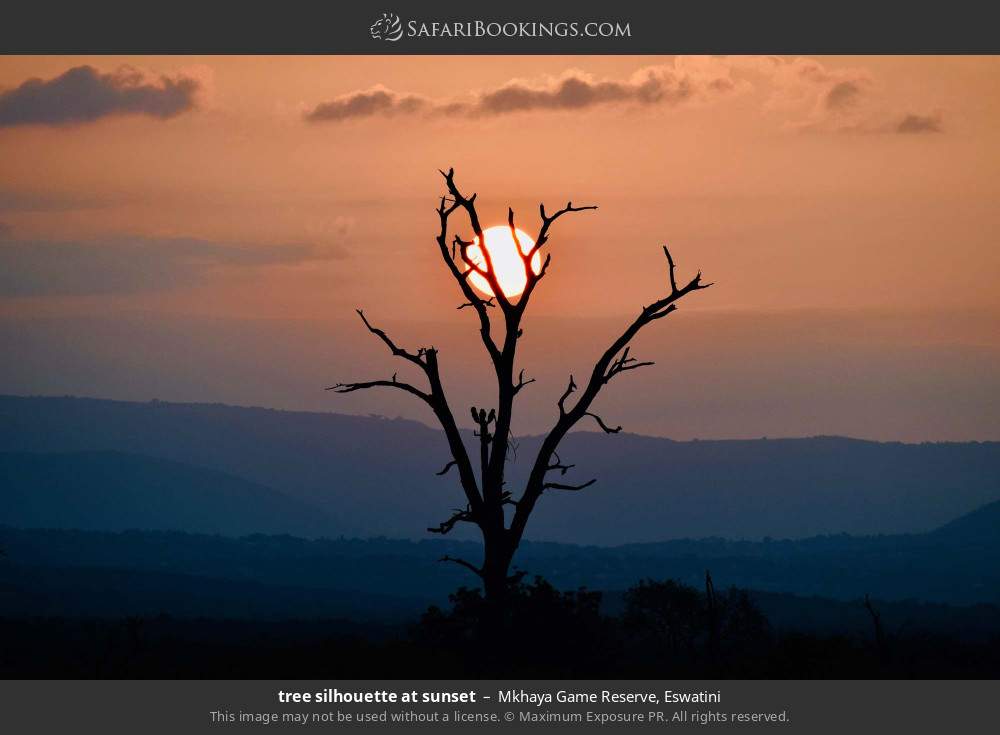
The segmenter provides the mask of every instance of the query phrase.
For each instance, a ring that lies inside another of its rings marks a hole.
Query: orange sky
[[[333,323],[361,305],[381,323],[441,322],[443,330],[472,327],[432,242],[441,166],[454,166],[461,186],[477,191],[485,224],[501,223],[510,203],[524,231],[537,230],[537,204],[594,203],[601,209],[559,221],[552,238],[553,266],[531,306],[541,325],[623,318],[664,289],[660,244],[669,241],[682,271],[699,267],[718,285],[684,305],[706,323],[789,324],[769,337],[768,354],[798,354],[812,314],[843,313],[850,329],[820,319],[863,365],[874,342],[858,315],[878,315],[866,324],[901,349],[935,349],[954,389],[987,394],[983,367],[961,371],[946,358],[960,349],[984,350],[990,367],[999,347],[1000,142],[1000,59],[977,57],[682,58],[666,57],[518,57],[0,57],[0,242],[0,315],[10,323],[38,317],[114,319],[137,315],[165,325],[169,319],[314,320]],[[878,436],[1000,438],[993,405],[970,398],[960,427],[935,433],[938,407],[875,432]],[[69,119],[79,100],[45,84],[84,64],[117,96],[91,121]],[[88,388],[53,370],[40,379],[9,372],[0,391],[66,392]],[[189,107],[164,114],[158,105],[164,76],[195,81]],[[739,415],[701,426],[702,435],[758,435]],[[232,400],[305,407],[308,399],[249,389]],[[140,385],[130,397],[195,398],[180,387]],[[635,407],[638,428],[653,433],[684,433]],[[788,421],[768,430],[785,433],[824,431],[823,422]],[[756,342],[746,329],[729,336],[751,362]],[[366,411],[364,400],[332,405],[318,398],[315,409]],[[862,435],[867,423],[837,420],[829,429]],[[124,65],[140,70],[138,81],[107,80]],[[377,399],[372,410],[406,413],[411,409]],[[37,99],[20,89],[33,76],[43,80]],[[126,95],[138,84],[148,95],[137,100]]]

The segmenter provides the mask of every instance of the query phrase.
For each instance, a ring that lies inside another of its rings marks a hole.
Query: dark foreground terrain
[[[820,611],[826,601],[792,598],[758,600],[754,594],[733,589],[712,594],[672,582],[640,584],[619,596],[618,614],[605,614],[600,593],[581,591],[561,593],[539,579],[512,591],[512,611],[498,628],[483,636],[484,605],[477,593],[459,590],[445,609],[433,607],[407,624],[362,623],[341,619],[259,621],[223,619],[183,619],[166,616],[101,619],[32,618],[0,619],[0,675],[4,678],[495,678],[997,678],[1000,674],[1000,610],[987,605],[975,610],[940,610],[949,622],[940,628],[899,625],[900,616],[914,613],[918,608],[853,605],[851,611],[867,619],[867,631],[837,630],[836,621],[792,626],[772,622],[763,607],[789,612]],[[979,628],[959,629],[962,618],[979,620]]]
[[[580,432],[567,438],[566,453],[601,481],[585,493],[548,496],[532,523],[533,536],[571,543],[525,541],[515,559],[522,577],[505,619],[488,618],[476,594],[459,590],[474,581],[465,569],[438,561],[444,555],[478,559],[482,549],[460,530],[445,539],[414,541],[454,503],[451,479],[438,477],[444,446],[440,434],[415,422],[222,406],[0,396],[0,676],[13,677],[742,677],[1000,677],[1000,443],[910,444],[865,442],[833,437],[781,440],[679,442],[624,434],[613,439]],[[523,437],[509,470],[515,484],[538,437]]]
[[[996,503],[927,535],[890,537],[829,537],[790,542],[681,541],[610,548],[528,543],[521,564],[553,581],[553,586],[532,576],[511,590],[511,613],[484,634],[485,611],[477,593],[454,588],[470,583],[466,571],[437,561],[448,552],[475,558],[478,550],[468,541],[318,540],[258,535],[236,538],[161,531],[110,532],[0,528],[0,677],[198,678],[533,677],[1000,678],[1000,608],[997,604]],[[710,596],[705,570],[716,578]]]

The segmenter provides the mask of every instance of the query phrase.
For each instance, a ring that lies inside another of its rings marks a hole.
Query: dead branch
[[[635,358],[629,357],[630,347],[626,346],[620,358],[612,362],[604,379],[605,383],[609,381],[616,375],[626,371],[654,365],[654,361],[639,361]]]
[[[524,379],[524,370],[520,369],[518,381],[513,387],[514,396],[525,386],[531,383],[537,382],[535,378],[531,378],[527,380]]]
[[[668,262],[668,270],[669,280],[671,288],[671,292],[674,293],[678,291],[675,275],[675,264],[668,248],[665,244],[662,249]]]
[[[388,387],[400,389],[416,396],[428,404],[432,402],[431,396],[410,384],[396,380],[394,375],[392,380],[380,380],[350,383],[338,383],[325,389],[326,390],[341,394],[378,387]]]
[[[481,339],[495,366],[500,358],[500,351],[492,337],[491,326],[487,309],[469,282],[467,276],[456,263],[454,257],[454,245],[449,252],[448,237],[449,219],[452,213],[461,206],[459,202],[453,199],[450,204],[447,196],[442,196],[440,205],[436,210],[439,216],[440,228],[436,239],[442,259],[465,296],[467,303],[472,305],[479,318]],[[449,169],[449,173],[444,177],[453,176],[453,169]]]
[[[566,389],[560,398],[557,403],[560,411],[560,416],[566,416],[565,405],[565,401],[577,388],[577,386],[572,375],[571,375]]]
[[[507,312],[512,306],[500,287],[493,264],[491,254],[486,246],[483,232],[475,205],[477,194],[473,193],[470,197],[465,197],[458,188],[454,180],[454,169],[450,168],[448,172],[440,171],[445,180],[447,188],[455,203],[465,210],[478,243],[484,264],[482,268],[476,265],[468,254],[469,249],[475,242],[458,240],[458,251],[467,268],[476,270],[488,283],[502,309]]]
[[[534,246],[525,256],[529,262],[534,256],[548,240],[548,232],[552,224],[562,216],[568,213],[599,209],[596,205],[589,205],[575,208],[570,200],[565,207],[557,211],[554,215],[550,216],[546,215],[545,207],[543,203],[539,205],[539,211],[542,222],[542,226],[540,230]]]
[[[436,527],[428,527],[427,530],[432,533],[437,533],[443,535],[449,533],[458,522],[466,522],[475,523],[475,517],[468,505],[465,509],[454,509],[454,514],[441,523]]]
[[[445,475],[451,468],[458,463],[453,459],[446,464],[443,469],[435,474],[439,476]]]
[[[478,303],[485,307],[492,308],[496,306],[493,296],[489,299],[478,299]],[[457,311],[468,307],[475,307],[477,303],[473,302],[465,302],[457,307]]]
[[[586,488],[597,482],[596,478],[594,478],[585,483],[579,484],[578,485],[549,482],[543,484],[543,490],[549,489],[553,489],[571,491],[578,491]]]
[[[523,313],[537,284],[546,274],[551,261],[551,253],[547,253],[537,276],[530,265],[535,256],[548,241],[549,229],[558,218],[568,213],[589,210],[596,210],[597,206],[590,205],[581,207],[574,207],[569,201],[566,206],[551,216],[546,215],[544,204],[538,205],[542,223],[537,239],[527,253],[523,252],[516,232],[513,209],[508,208],[508,223],[517,246],[517,251],[524,263],[527,277],[527,283],[518,301],[517,308],[519,315]]]
[[[468,569],[481,578],[484,576],[482,570],[466,560],[445,555],[439,559],[439,562],[450,562],[458,564]]]
[[[395,373],[390,380],[379,380],[336,384],[327,389],[337,393],[346,393],[378,387],[389,387],[399,389],[418,397],[431,408],[442,427],[460,476],[461,486],[471,508],[478,511],[484,501],[477,483],[470,459],[464,445],[460,431],[449,406],[440,377],[437,351],[434,347],[420,348],[416,354],[401,348],[381,329],[374,327],[359,308],[357,312],[368,330],[388,346],[394,356],[398,356],[418,366],[426,376],[430,389],[428,393],[408,383],[399,381]],[[447,465],[441,474],[447,471]]]
[[[356,311],[368,330],[375,335],[388,346],[393,355],[407,360],[419,366],[423,369],[425,364],[421,357],[422,350],[416,354],[410,352],[397,346],[388,336],[384,330],[372,326],[361,309],[356,309]]]
[[[622,427],[611,428],[596,414],[590,412],[589,408],[603,387],[614,375],[646,365],[629,357],[627,350],[633,338],[647,325],[670,314],[677,309],[676,303],[689,293],[709,287],[711,283],[702,283],[700,271],[683,288],[677,285],[675,264],[668,248],[664,245],[664,252],[667,259],[669,293],[643,308],[638,315],[596,361],[590,377],[572,408],[566,408],[567,399],[579,389],[572,377],[567,388],[558,401],[559,417],[555,425],[543,440],[531,472],[524,492],[519,500],[510,528],[511,535],[516,546],[522,536],[533,507],[545,488],[545,474],[549,471],[550,459],[559,444],[571,428],[584,416],[592,416],[605,433],[618,433]],[[566,211],[573,211],[570,203]]]
[[[618,433],[622,430],[622,426],[618,426],[613,428],[606,424],[600,416],[591,412],[585,412],[584,416],[592,417],[603,431],[610,434]]]
[[[563,464],[558,453],[554,451],[553,454],[555,458],[555,462],[547,467],[545,471],[560,471],[560,475],[565,475],[567,471],[576,466],[573,464]]]

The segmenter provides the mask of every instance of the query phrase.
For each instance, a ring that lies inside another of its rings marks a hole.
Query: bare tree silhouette
[[[342,393],[381,387],[405,391],[427,404],[438,419],[448,442],[452,457],[438,474],[456,469],[466,504],[429,531],[445,535],[461,522],[478,525],[484,542],[483,561],[478,565],[465,559],[446,556],[441,561],[455,562],[480,577],[487,600],[498,602],[504,598],[509,583],[520,579],[520,575],[510,575],[511,562],[535,505],[546,491],[580,491],[595,483],[595,479],[576,484],[561,480],[574,465],[564,463],[556,450],[565,436],[582,418],[589,417],[606,433],[619,433],[621,426],[612,426],[589,409],[604,386],[621,373],[655,364],[630,356],[630,342],[644,327],[674,312],[681,297],[712,284],[702,283],[700,272],[681,287],[675,278],[675,262],[665,245],[669,291],[643,309],[597,360],[588,379],[579,386],[572,375],[557,402],[558,418],[542,442],[522,492],[518,498],[505,488],[505,465],[511,445],[514,398],[535,379],[525,379],[524,369],[516,371],[516,352],[523,318],[535,288],[547,273],[552,254],[547,252],[537,275],[530,264],[548,242],[551,228],[564,215],[598,208],[594,206],[574,206],[572,202],[550,215],[543,204],[539,207],[541,224],[535,244],[523,253],[516,229],[513,209],[508,209],[508,224],[528,278],[524,290],[515,300],[502,291],[487,247],[478,248],[483,257],[474,259],[469,249],[485,240],[476,207],[476,194],[464,196],[455,182],[453,168],[443,175],[447,190],[437,210],[441,226],[436,238],[442,259],[467,300],[457,308],[471,308],[477,314],[482,342],[491,360],[497,383],[497,406],[489,409],[471,408],[480,450],[478,476],[446,397],[440,376],[438,351],[433,347],[423,347],[414,352],[403,348],[369,321],[362,309],[357,311],[366,328],[386,345],[393,355],[412,364],[426,376],[427,389],[399,380],[396,373],[389,379],[337,384],[327,389]],[[456,233],[449,242],[449,221],[458,209],[464,210],[475,239],[464,240]],[[486,300],[477,294],[469,280],[476,273],[488,283],[494,296]],[[502,316],[504,331],[502,341],[494,336],[491,312]],[[509,524],[506,509],[513,508]],[[575,394],[575,404],[567,405]]]

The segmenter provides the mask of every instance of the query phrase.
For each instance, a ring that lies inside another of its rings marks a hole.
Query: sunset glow
[[[508,298],[515,297],[522,293],[527,283],[526,270],[523,260],[517,253],[517,245],[508,226],[494,226],[484,230],[483,235],[500,287]],[[473,273],[470,277],[470,281],[477,290],[488,296],[494,296],[493,291],[486,279],[478,273]],[[470,258],[478,267],[485,268],[485,260],[477,237],[476,243],[469,248],[468,253]],[[522,253],[527,254],[535,244],[534,239],[517,227],[517,236]],[[536,251],[531,261],[532,271],[537,275],[541,269],[541,253]]]
[[[509,296],[519,300],[526,278],[508,233],[508,207],[513,208],[524,245],[539,236],[541,202],[551,215],[569,201],[601,209],[559,220],[534,269],[552,252],[553,265],[535,293],[522,355],[540,399],[521,403],[517,432],[544,432],[569,373],[593,358],[594,348],[665,286],[662,244],[670,243],[681,276],[701,270],[718,285],[641,339],[642,358],[663,363],[682,342],[688,359],[672,362],[669,382],[654,370],[637,372],[616,398],[613,419],[631,431],[680,439],[836,434],[903,441],[1000,439],[1000,207],[1000,94],[1000,56],[492,56],[350,56],[6,56],[0,62],[0,336],[13,358],[0,365],[4,393],[214,402],[316,410],[315,387],[334,376],[382,374],[385,355],[355,319],[359,307],[413,348],[432,343],[444,353],[459,406],[482,399],[482,345],[468,300],[443,271],[436,237],[443,170],[454,166],[460,184],[477,198],[482,227],[495,226],[498,273]],[[341,397],[335,410],[429,421],[426,409],[390,391]],[[447,242],[476,235],[462,212],[456,211]],[[492,296],[484,278],[469,276],[475,295]]]

